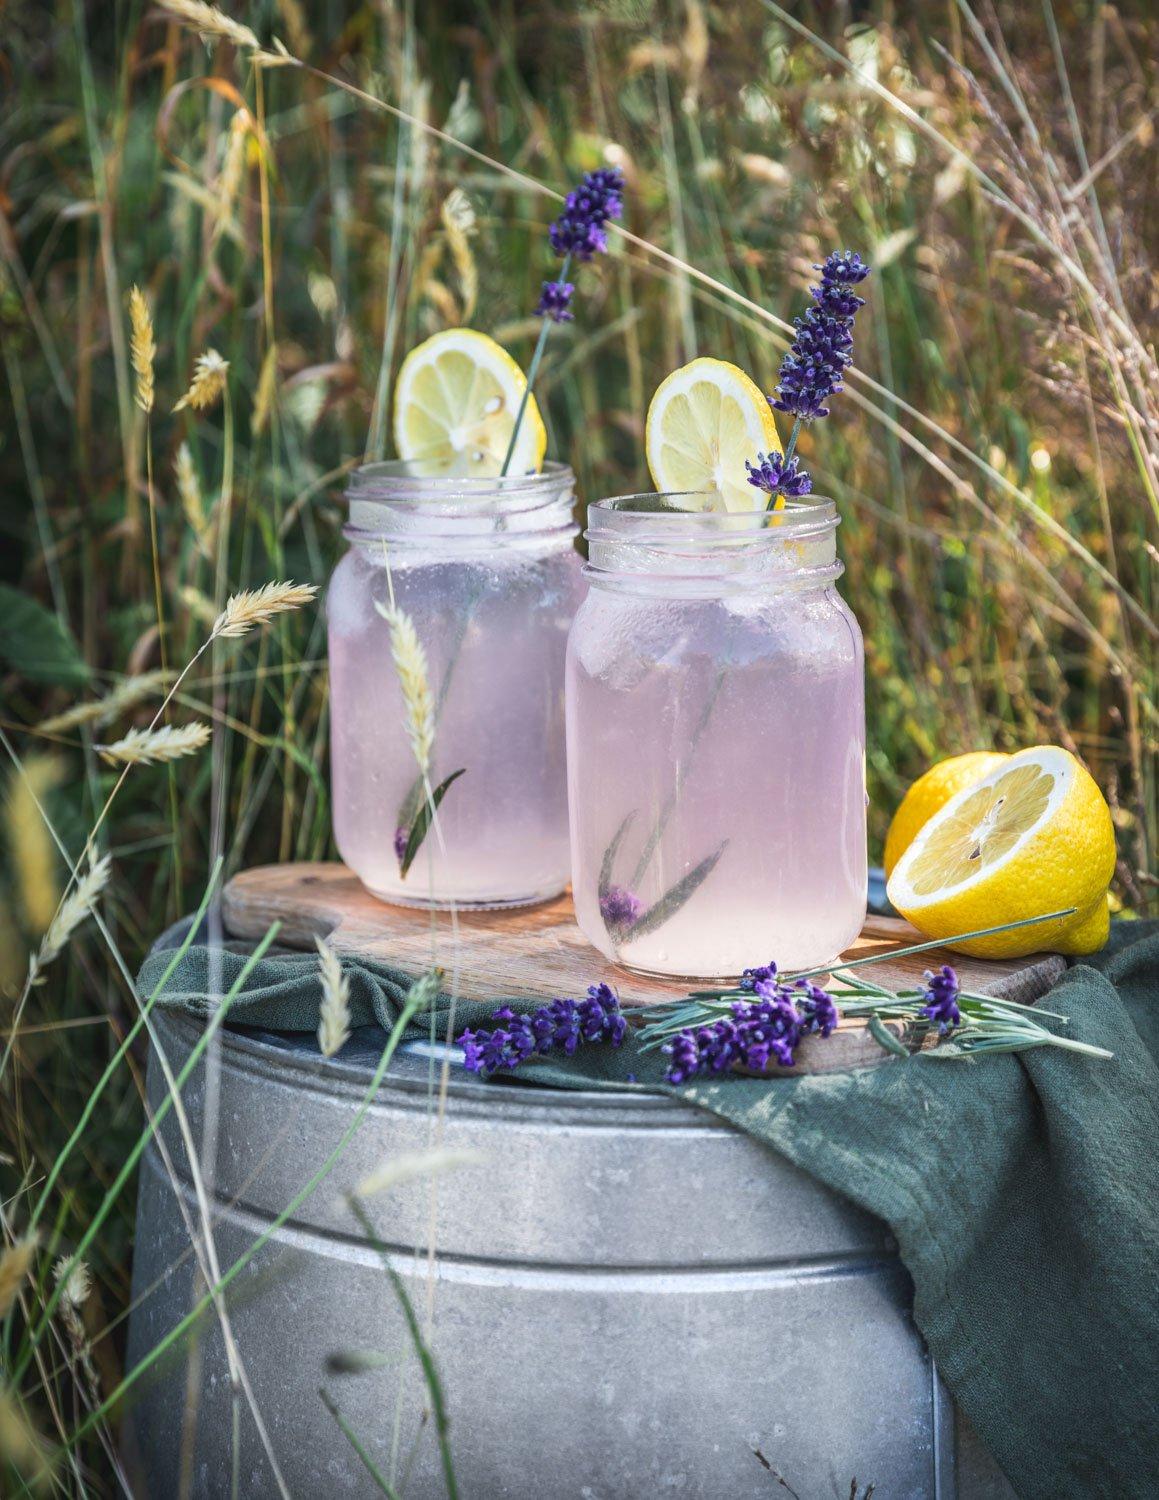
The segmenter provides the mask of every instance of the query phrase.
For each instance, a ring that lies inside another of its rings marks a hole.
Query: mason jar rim
[[[537,473],[480,478],[448,475],[426,475],[414,472],[411,460],[391,459],[361,465],[350,473],[343,497],[349,502],[390,504],[425,503],[451,506],[458,502],[474,504],[493,498],[516,508],[529,508],[550,498],[565,483],[574,483],[574,475],[569,465],[547,460]]]
[[[576,479],[570,466],[549,460],[536,474],[486,478],[422,475],[404,460],[385,460],[362,466],[350,474],[344,496],[348,506],[348,518],[342,532],[351,542],[364,544],[382,539],[413,551],[462,549],[485,550],[496,545],[514,547],[542,545],[553,538],[573,538],[578,530],[572,512]]]
[[[711,545],[714,539],[730,541],[748,537],[773,541],[796,540],[832,529],[841,522],[835,502],[827,497],[811,496],[800,499],[786,499],[778,510],[712,511],[667,502],[699,500],[712,491],[679,491],[675,492],[644,492],[600,499],[589,503],[587,538],[629,541],[649,534],[649,523],[654,523],[655,535],[648,535],[648,540],[688,540]]]
[[[840,519],[835,501],[822,497],[787,501],[778,511],[709,511],[688,508],[687,503],[710,492],[639,493],[593,501],[588,508],[585,537],[589,544],[588,578],[602,587],[657,589],[696,593],[755,589],[760,591],[809,588],[826,585],[844,570],[836,555],[835,534]]]

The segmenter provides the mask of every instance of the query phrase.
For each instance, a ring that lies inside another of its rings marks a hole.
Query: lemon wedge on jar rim
[[[1076,955],[1096,951],[1107,939],[1107,890],[1115,865],[1115,842],[1109,809],[1095,781],[1075,757],[1059,747],[1042,747],[1012,755],[981,780],[957,793],[920,829],[893,869],[887,888],[891,903],[928,938],[949,939],[957,934],[1011,923],[1073,906],[1073,915],[951,945],[960,951],[986,958],[1010,958],[1045,949]]]
[[[764,510],[769,496],[749,485],[745,461],[755,461],[758,453],[781,452],[770,404],[755,382],[733,363],[703,356],[679,368],[665,379],[654,393],[646,419],[646,460],[658,493],[703,492],[703,504],[689,500],[688,508],[735,512]]]
[[[510,354],[488,336],[474,330],[456,328],[433,335],[408,353],[399,371],[394,394],[394,435],[398,455],[425,477],[492,478],[500,475],[527,382],[523,371]],[[533,394],[528,398],[508,472],[509,477],[539,472],[546,448],[546,431]]]

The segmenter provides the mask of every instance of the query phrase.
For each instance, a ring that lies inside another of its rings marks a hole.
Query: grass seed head
[[[220,399],[226,387],[229,364],[215,349],[210,348],[195,360],[193,377],[186,393],[176,405],[174,412],[190,407],[196,411],[206,411]]]
[[[338,1052],[350,1036],[349,979],[343,974],[340,961],[332,947],[321,938],[316,938],[322,989],[318,1033],[319,1046],[324,1056],[331,1057]]]
[[[278,614],[295,609],[313,599],[318,591],[315,585],[297,585],[292,582],[272,582],[257,590],[241,592],[230,597],[224,609],[216,619],[211,633],[211,637],[234,638],[242,636],[255,626],[264,624]]]
[[[152,412],[154,402],[154,365],[156,354],[156,347],[151,316],[145,298],[139,287],[134,285],[129,292],[129,306],[131,329],[130,350],[136,381],[135,398],[138,406],[146,413]]]
[[[419,770],[424,775],[429,771],[434,735],[434,700],[430,685],[426,656],[411,617],[398,606],[376,603],[377,610],[389,626],[392,657],[398,676],[405,706],[407,731]]]
[[[0,1254],[0,1318],[6,1317],[11,1310],[32,1268],[38,1243],[36,1234],[19,1239]]]
[[[166,725],[158,729],[132,729],[115,743],[95,746],[102,759],[111,764],[134,765],[168,763],[195,752],[204,746],[210,738],[209,726],[197,721],[181,726]]]
[[[45,970],[65,948],[76,930],[92,912],[109,879],[112,859],[107,855],[94,863],[78,880],[59,908],[30,964],[29,985],[37,983]]]

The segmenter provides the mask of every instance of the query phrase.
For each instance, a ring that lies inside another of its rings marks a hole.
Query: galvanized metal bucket
[[[878,1500],[933,1496],[983,1500],[1011,1493],[979,1447],[955,1433],[955,1416],[910,1316],[911,1288],[885,1227],[723,1123],[660,1096],[555,1091],[484,1083],[453,1069],[441,1144],[480,1151],[484,1159],[440,1177],[411,1179],[368,1203],[376,1229],[430,1339],[445,1395],[455,1473],[464,1500],[614,1499],[675,1493],[687,1500],[739,1500],[781,1493],[770,1466],[801,1499],[850,1496],[851,1480],[875,1484]],[[410,1500],[446,1495],[427,1393],[395,1289],[351,1212],[346,1193],[387,1158],[432,1144],[437,1069],[422,1047],[399,1056],[339,1164],[230,1286],[231,1329],[285,1486],[294,1497],[382,1494],[318,1394],[324,1384],[374,1462]],[[346,1130],[378,1059],[381,1033],[358,1033],[335,1061],[321,1058],[312,1040],[225,1032],[210,1074],[200,1065],[183,1092],[190,1127],[204,1154],[220,1266],[238,1258],[318,1169]],[[126,1428],[126,1457],[147,1496],[229,1496],[234,1453],[232,1388],[220,1324],[211,1311],[139,1394]],[[129,1358],[135,1364],[173,1328],[200,1293],[186,1220],[200,1223],[182,1142],[170,1115],[161,1129],[179,1187],[152,1146],[141,1167]],[[240,1399],[238,1492],[247,1497],[280,1493],[246,1398]],[[179,1069],[199,1033],[195,1022],[168,1016],[158,1028],[172,1068]],[[327,1361],[348,1350],[381,1350],[390,1362],[365,1374],[332,1374]],[[165,1096],[155,1055],[148,1074],[153,1105]]]

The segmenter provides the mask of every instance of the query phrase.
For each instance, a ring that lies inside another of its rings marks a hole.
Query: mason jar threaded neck
[[[349,506],[349,519],[342,532],[351,542],[367,544],[386,541],[392,548],[472,550],[495,544],[518,546],[522,540],[541,542],[548,537],[573,537],[579,532],[573,514],[576,478],[568,465],[546,462],[539,473],[485,479],[423,474],[405,460],[390,460],[364,465],[351,473],[344,496]]]
[[[779,511],[722,512],[694,509],[705,498],[698,494],[636,494],[599,500],[588,506],[586,537],[589,547],[588,577],[595,586],[658,588],[666,592],[728,592],[748,589],[797,591],[831,584],[844,570],[836,555],[837,506],[830,499],[787,500]]]

